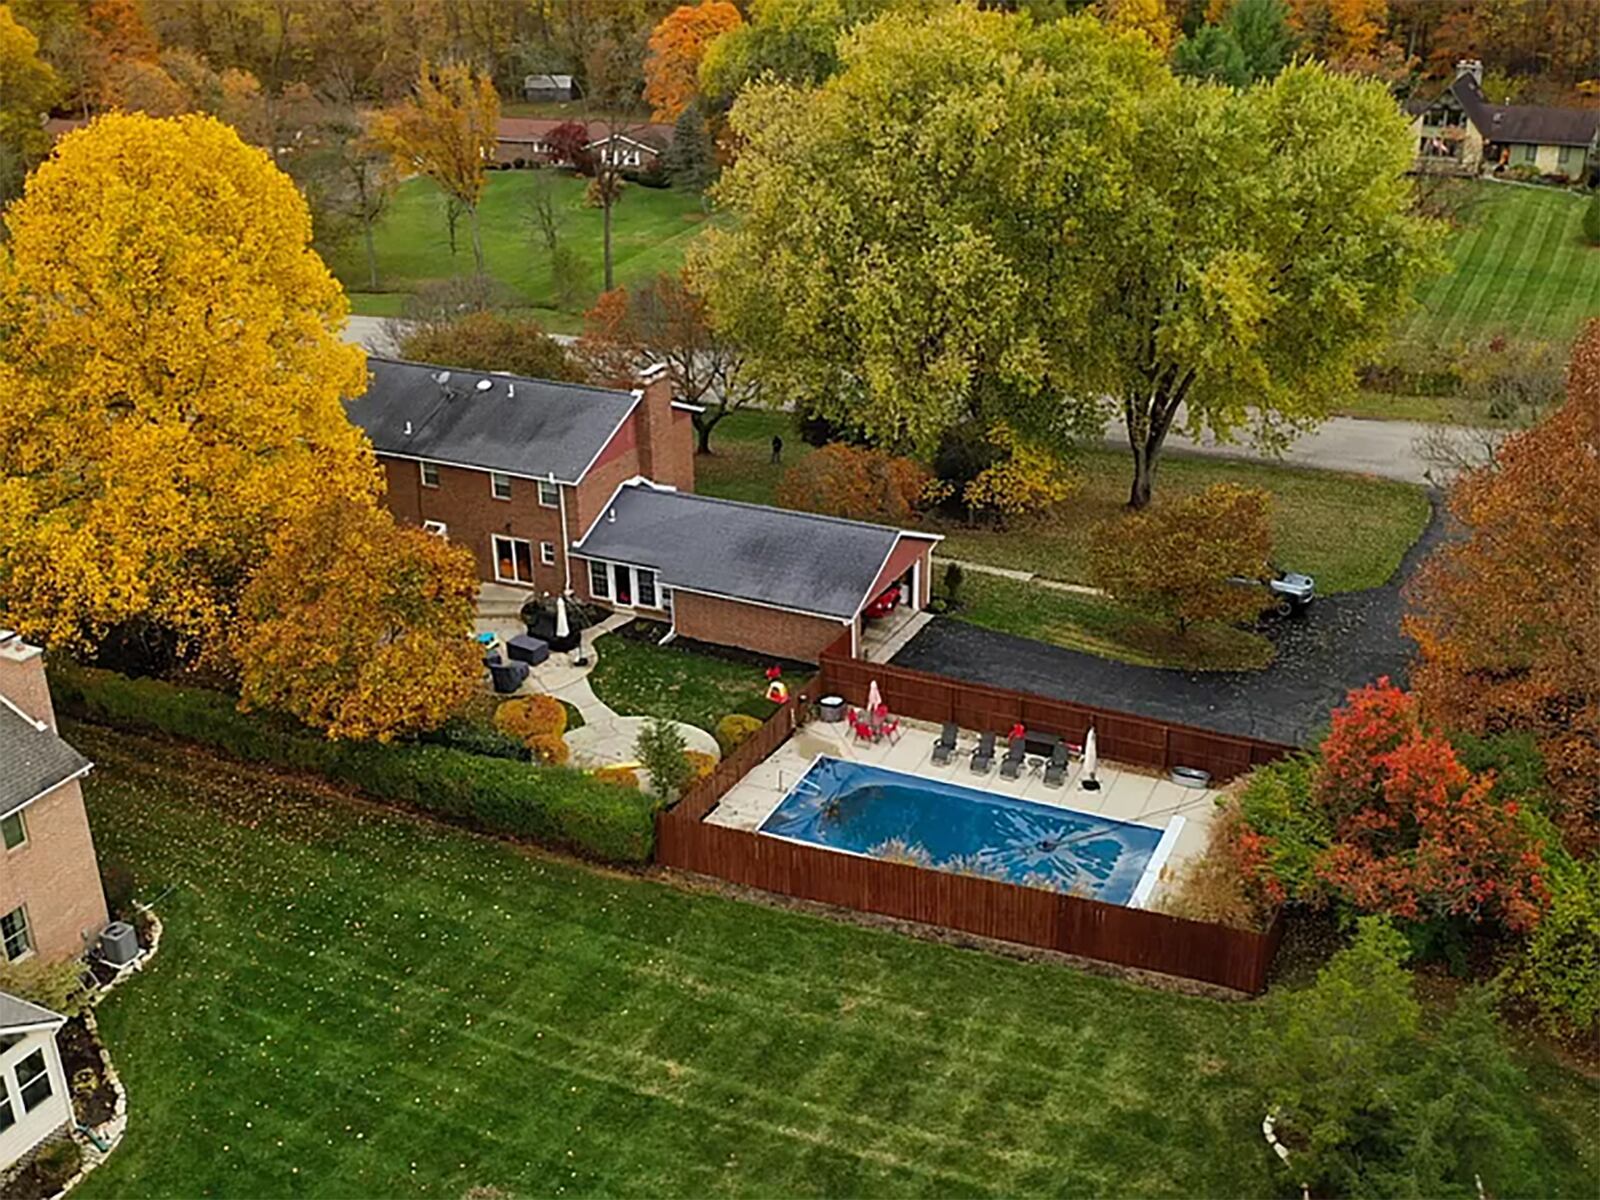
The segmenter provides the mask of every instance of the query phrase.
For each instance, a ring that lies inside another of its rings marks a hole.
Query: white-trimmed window
[[[430,488],[438,488],[440,484],[439,470],[437,463],[422,461],[419,465],[421,485]]]
[[[608,565],[600,561],[590,560],[588,564],[591,597],[600,598],[609,598],[610,594]]]
[[[532,545],[530,541],[496,534],[491,536],[495,567],[495,577],[497,581],[530,585],[534,582]]]
[[[547,541],[540,542],[540,560],[543,565],[554,565],[556,560],[556,555],[554,543]]]
[[[25,905],[16,908],[0,917],[0,950],[7,961],[16,961],[27,956],[33,950],[33,945]]]
[[[17,1115],[11,1103],[3,1078],[0,1078],[0,1134],[2,1134],[16,1123]]]
[[[21,848],[28,840],[26,820],[23,810],[19,809],[0,819],[0,840],[7,851]]]
[[[497,472],[490,472],[491,493],[494,498],[501,500],[510,500],[512,496],[512,481],[510,476]]]
[[[560,503],[559,486],[552,481],[540,480],[538,484],[538,501],[541,506],[549,508],[558,508]]]
[[[448,538],[448,527],[446,522],[435,520],[423,520],[422,527],[425,532],[443,538]]]
[[[45,1052],[41,1047],[19,1061],[14,1070],[14,1077],[24,1112],[30,1112],[37,1108],[52,1095],[52,1087]]]
[[[659,607],[656,583],[656,576],[653,570],[641,568],[635,570],[635,586],[633,592],[636,604],[641,607],[655,608]]]
[[[589,560],[590,592],[593,597],[610,599],[617,606],[629,608],[646,608],[656,610],[665,609],[655,570],[630,565]]]

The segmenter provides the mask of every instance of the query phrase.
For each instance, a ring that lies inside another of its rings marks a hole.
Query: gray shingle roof
[[[346,403],[348,417],[365,431],[378,452],[543,479],[553,474],[559,482],[576,483],[638,402],[630,392],[368,356],[371,381],[366,394]],[[449,383],[442,387],[435,378],[448,369]]]
[[[49,728],[41,729],[0,697],[0,816],[7,815],[54,787],[79,774],[92,764]]]
[[[1549,106],[1491,104],[1474,75],[1462,73],[1444,91],[1454,97],[1482,136],[1488,141],[1499,143],[1588,146],[1593,143],[1600,128],[1600,109],[1580,109]],[[1430,100],[1412,100],[1406,110],[1413,115],[1424,113],[1442,97],[1442,93]]]
[[[668,586],[782,607],[844,620],[853,618],[900,535],[890,527],[730,501],[632,483],[621,488],[608,508],[615,520],[602,513],[573,552],[577,554],[656,569],[660,581]]]
[[[0,992],[0,1030],[37,1025],[49,1022],[65,1022],[65,1017],[52,1011],[5,992]]]

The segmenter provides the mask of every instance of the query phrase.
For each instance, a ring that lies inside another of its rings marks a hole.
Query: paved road
[[[974,626],[949,618],[936,618],[891,660],[894,664],[1166,720],[1296,745],[1309,743],[1348,690],[1386,675],[1403,682],[1414,644],[1400,632],[1403,583],[1444,536],[1443,522],[1436,504],[1433,520],[1387,584],[1379,588],[1317,599],[1306,617],[1273,621],[1266,632],[1278,645],[1273,664],[1259,672],[1189,672],[1133,666]]]
[[[389,320],[385,318],[351,315],[347,319],[343,336],[346,341],[360,345],[373,354],[391,355],[397,351],[388,330]]]

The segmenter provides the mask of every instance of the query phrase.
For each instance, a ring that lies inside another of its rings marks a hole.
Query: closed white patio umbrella
[[[882,703],[880,690],[875,678],[869,684],[866,706],[869,714],[875,714]]]
[[[1084,749],[1084,757],[1081,786],[1085,790],[1099,790],[1100,785],[1095,776],[1097,765],[1097,755],[1096,734],[1092,725],[1087,734]]]
[[[556,602],[555,637],[559,640],[563,640],[570,636],[570,629],[565,601],[563,596],[558,596]]]

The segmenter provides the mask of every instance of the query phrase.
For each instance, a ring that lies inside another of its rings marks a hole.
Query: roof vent
[[[608,523],[615,523],[616,517],[615,508],[608,509],[606,519]]]
[[[492,386],[492,380],[485,378],[478,381],[476,385],[476,390],[480,392],[487,392]]]
[[[515,395],[514,384],[508,383],[507,398],[510,399],[514,399]]]
[[[407,420],[404,425],[404,436],[411,436],[413,432],[412,421]]]

